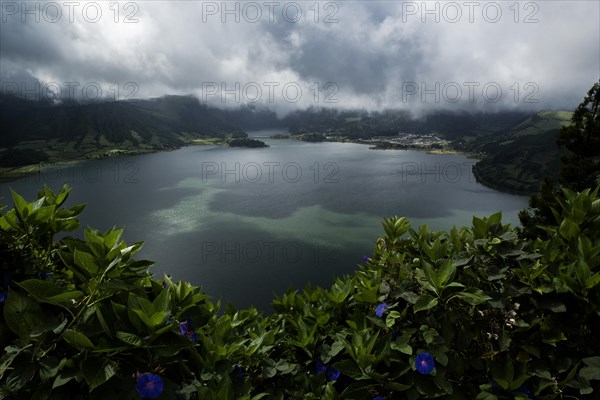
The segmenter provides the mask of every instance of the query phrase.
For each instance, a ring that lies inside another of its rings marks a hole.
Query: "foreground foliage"
[[[564,191],[554,212],[555,223],[545,227],[549,239],[522,240],[511,226],[502,224],[500,214],[473,220],[473,226],[432,233],[424,225],[415,232],[404,217],[383,220],[385,235],[379,238],[373,253],[353,275],[337,279],[329,290],[308,286],[301,292],[292,289],[273,301],[274,314],[263,316],[254,309],[239,310],[214,304],[200,288],[165,276],[156,280],[146,271],[152,263],[133,258],[142,243],[128,245],[122,241],[122,230],[113,229],[103,233],[87,228],[83,240],[67,237],[55,240],[57,233],[76,230],[83,206],[63,207],[70,188],[65,186],[58,195],[45,188],[32,203],[13,192],[14,208],[0,213],[0,265],[2,269],[0,344],[0,397],[19,399],[134,399],[145,398],[184,399],[427,399],[576,399],[596,394],[600,375],[600,204],[596,191]]]

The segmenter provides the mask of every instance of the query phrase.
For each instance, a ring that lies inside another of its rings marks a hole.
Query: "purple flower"
[[[243,378],[244,368],[239,365],[236,364],[233,368],[233,372],[235,377],[240,378],[240,379]]]
[[[532,392],[529,390],[523,385],[516,390],[525,394],[531,399],[535,399]]]
[[[158,398],[163,391],[164,387],[163,381],[160,376],[150,373],[146,373],[138,376],[135,389],[142,398],[146,398],[153,399]]]
[[[366,255],[363,256],[363,261],[366,261],[370,258]]]
[[[179,333],[183,336],[187,336],[191,341],[196,342],[198,338],[198,333],[194,331],[194,327],[190,319],[186,319],[185,321],[180,323],[179,326]]]
[[[179,323],[179,333],[184,336],[187,335],[188,331],[188,326],[186,321]]]
[[[340,371],[335,368],[330,366],[330,367],[327,368],[327,378],[332,381],[333,381],[337,380],[340,374]]]
[[[319,359],[316,363],[316,370],[317,374],[322,374],[320,373],[326,372],[327,378],[332,381],[334,381],[339,377],[340,373],[340,371],[333,367],[329,366],[325,364]]]
[[[167,285],[166,281],[163,281],[162,283],[162,287],[165,288],[167,287]]]
[[[385,397],[381,396],[376,396],[378,397],[373,398],[373,400],[385,400]]]
[[[435,368],[435,364],[434,359],[432,355],[424,352],[417,355],[415,362],[415,367],[418,372],[424,375],[428,374]]]
[[[39,274],[39,276],[40,278],[45,280],[46,279],[51,279],[53,278],[53,274],[51,273],[47,273],[43,272]]]
[[[6,274],[3,279],[2,287],[1,285],[0,288],[0,303],[4,303],[6,300],[8,296],[8,288],[10,281],[10,277]]]
[[[382,317],[387,308],[387,304],[385,303],[380,303],[376,308],[375,312],[376,316],[381,317]]]
[[[325,372],[327,369],[327,365],[323,364],[321,360],[319,358],[316,363],[316,370],[317,374],[319,374]]]

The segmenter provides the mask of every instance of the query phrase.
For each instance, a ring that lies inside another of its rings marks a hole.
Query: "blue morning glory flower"
[[[320,373],[326,372],[327,378],[332,381],[334,381],[339,377],[340,373],[340,371],[333,367],[329,366],[325,364],[319,359],[316,363],[316,370],[317,374],[322,374]]]
[[[164,387],[163,381],[161,377],[157,375],[150,373],[146,373],[138,376],[136,384],[136,390],[142,398],[146,398],[153,399],[158,398],[163,391]]]
[[[233,368],[233,372],[235,377],[240,378],[240,379],[243,378],[244,370],[241,366],[236,364]]]
[[[536,398],[532,395],[534,394],[524,386],[522,385],[516,390],[526,394],[530,399],[534,399]]]
[[[375,313],[378,317],[382,317],[387,308],[387,304],[385,303],[380,303],[376,308]]]
[[[40,279],[51,279],[53,278],[53,274],[51,273],[47,273],[43,272],[39,274]]]
[[[317,374],[323,373],[323,372],[327,371],[327,365],[323,364],[321,360],[319,358],[316,363],[316,370]]]
[[[429,374],[435,367],[434,357],[430,354],[425,352],[417,355],[415,362],[415,367],[418,372],[425,375]]]
[[[330,366],[330,367],[327,368],[327,378],[332,381],[333,381],[337,380],[340,374],[340,371],[335,368]]]
[[[188,331],[187,321],[186,321],[179,323],[179,333],[184,336],[187,335]]]
[[[186,319],[185,321],[180,323],[179,326],[179,332],[182,336],[186,336],[192,341],[196,342],[198,338],[198,333],[194,331],[194,327],[190,319]]]
[[[0,303],[4,303],[6,300],[8,296],[8,286],[10,282],[10,277],[7,275],[5,275],[3,281],[2,286],[0,286]]]

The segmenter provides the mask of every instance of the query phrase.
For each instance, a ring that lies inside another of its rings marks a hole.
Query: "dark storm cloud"
[[[282,112],[307,106],[356,107],[369,109],[408,108],[415,110],[436,108],[457,109],[480,108],[489,110],[511,108],[573,108],[600,74],[600,44],[599,3],[586,1],[520,2],[517,15],[511,2],[475,2],[476,8],[470,9],[462,2],[428,2],[423,10],[423,2],[281,2],[272,7],[262,3],[228,2],[224,11],[222,2],[135,2],[126,10],[121,2],[118,14],[105,3],[81,2],[72,15],[62,2],[29,2],[39,6],[39,15],[22,14],[22,2],[3,2],[0,24],[0,78],[3,83],[21,80],[25,82],[94,82],[107,89],[133,82],[138,86],[137,97],[192,93],[209,103],[226,107],[257,100]],[[334,82],[337,89],[334,103],[323,103],[323,92],[315,96],[315,82],[321,91],[327,82]],[[300,97],[291,99],[282,92],[282,88],[295,85],[303,90]],[[42,10],[52,10],[49,4],[58,5],[62,12],[61,18]],[[502,92],[497,101],[489,101],[498,88]],[[456,101],[456,89],[462,91],[460,101]],[[261,96],[247,95],[258,88]],[[101,12],[96,20],[94,11],[99,7]],[[120,91],[120,99],[131,93]],[[494,20],[498,6],[501,14]],[[223,97],[222,88],[230,94]]]

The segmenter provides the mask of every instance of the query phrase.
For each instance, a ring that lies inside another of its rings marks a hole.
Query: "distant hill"
[[[247,136],[223,110],[207,108],[192,96],[168,96],[147,100],[52,105],[46,102],[32,102],[5,94],[0,96],[0,147],[11,149],[0,154],[0,166],[14,166],[30,164],[32,160],[43,161],[65,160],[86,157],[99,157],[122,152],[130,153],[175,148],[198,138],[224,138],[228,136],[241,137]]]
[[[210,109],[205,105],[200,104],[196,98],[184,96],[169,96],[148,100],[53,105],[43,102],[26,101],[9,95],[0,95],[0,125],[3,133],[0,137],[0,146],[10,146],[26,140],[53,139],[81,139],[91,136],[97,141],[106,141],[117,144],[127,141],[135,142],[144,141],[150,142],[153,135],[160,143],[178,143],[182,133],[215,137],[223,137],[229,133],[241,130],[237,127],[227,122],[227,118],[221,110]]]
[[[285,125],[289,127],[291,134],[319,133],[329,135],[346,137],[352,139],[366,139],[378,136],[396,136],[400,133],[407,133],[426,134],[435,133],[449,140],[494,133],[505,132],[516,123],[524,119],[532,113],[520,112],[480,113],[471,114],[464,112],[457,113],[443,112],[432,113],[416,118],[410,112],[402,110],[391,110],[370,113],[364,110],[344,111],[329,109],[313,109],[293,112],[284,118]]]
[[[497,135],[485,135],[465,145],[465,149],[482,153],[485,157],[475,165],[474,170],[475,175],[483,184],[503,190],[523,194],[529,194],[537,191],[543,177],[557,175],[560,163],[560,152],[556,142],[557,134],[562,126],[569,125],[572,113],[565,111],[543,111],[527,118],[513,126],[508,132]]]

